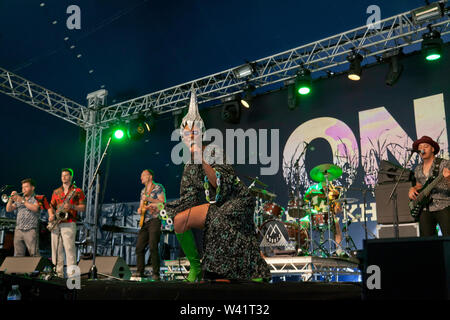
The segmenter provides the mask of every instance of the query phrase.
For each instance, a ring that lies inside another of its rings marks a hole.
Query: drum
[[[297,247],[300,248],[305,249],[303,250],[308,249],[309,245],[309,233],[307,229],[296,223],[291,223],[285,222],[285,226],[288,232],[289,237],[291,241],[295,241],[297,243]]]
[[[328,224],[329,214],[325,212],[318,212],[312,214],[313,227],[324,228],[324,227],[328,227]]]
[[[283,215],[284,210],[282,207],[277,204],[273,202],[266,202],[264,206],[263,211],[268,214],[277,218],[281,218],[282,213]]]
[[[309,234],[307,230],[302,228],[297,223],[284,223],[276,219],[272,219],[265,222],[259,230],[260,247],[265,256],[270,256],[276,254],[277,250],[279,252],[291,254],[296,254],[298,249],[306,250],[308,247]]]
[[[306,214],[306,210],[303,208],[304,204],[302,200],[296,199],[294,200],[290,200],[288,203],[288,215],[293,218],[303,218]]]

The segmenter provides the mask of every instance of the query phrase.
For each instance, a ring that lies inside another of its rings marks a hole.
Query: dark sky
[[[368,16],[366,12],[367,7],[374,4],[380,6],[383,19],[423,5],[425,1],[420,0],[298,1],[268,1],[264,0],[246,1],[196,1],[88,0],[80,1],[50,0],[0,1],[0,66],[84,105],[87,94],[103,87],[109,91],[108,100],[110,104],[149,93],[240,65],[246,61],[261,58],[364,25]],[[38,191],[50,196],[51,190],[60,184],[59,172],[62,167],[74,167],[77,184],[82,185],[84,147],[78,127],[0,93],[0,126],[1,130],[0,185],[11,184],[19,186],[22,178],[33,177],[38,181]],[[152,167],[156,172],[156,180],[165,184],[168,198],[178,197],[180,167],[171,164],[169,143],[158,135],[158,122],[154,134],[144,141],[112,147],[105,203],[114,198],[119,201],[136,201],[140,186],[139,175],[143,168]],[[81,9],[81,30],[68,30],[66,26],[66,7],[76,3]],[[160,128],[173,124],[172,119],[160,119]]]

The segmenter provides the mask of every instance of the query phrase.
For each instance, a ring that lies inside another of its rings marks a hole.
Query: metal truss
[[[339,281],[339,276],[349,275],[360,276],[360,272],[358,269],[358,263],[335,258],[323,258],[311,256],[305,256],[303,257],[267,257],[265,259],[271,270],[272,276],[300,275],[303,281]]]
[[[55,116],[78,126],[85,127],[89,125],[88,119],[89,111],[86,107],[71,100],[63,96],[42,87],[7,70],[0,68],[0,92],[1,92],[11,97],[26,103],[36,108],[49,113]]]
[[[89,185],[93,179],[95,171],[99,163],[101,157],[102,137],[102,127],[97,125],[98,117],[98,111],[105,105],[108,92],[102,89],[91,93],[87,97],[89,113],[88,121],[89,125],[85,127],[86,133],[83,179],[83,191],[85,192],[87,200],[86,207],[86,215],[90,223],[94,223],[94,217],[95,189],[93,185],[89,189]]]
[[[202,78],[103,108],[100,113],[99,125],[108,126],[113,122],[140,113],[153,113],[162,114],[172,112],[185,107],[187,103],[191,86],[196,87],[199,104],[217,100],[243,91],[247,85],[251,84],[256,88],[263,87],[292,79],[300,67],[303,66],[313,72],[325,71],[347,63],[346,56],[354,50],[366,58],[375,57],[396,49],[409,47],[421,42],[423,33],[427,31],[427,24],[416,25],[413,21],[412,15],[410,11],[382,20],[376,26],[367,25],[305,45],[268,57],[248,63],[253,70],[250,76],[240,78],[236,76],[237,67]],[[443,36],[450,33],[450,18],[447,9],[444,16],[429,22]],[[443,5],[447,5],[447,0],[440,1]]]

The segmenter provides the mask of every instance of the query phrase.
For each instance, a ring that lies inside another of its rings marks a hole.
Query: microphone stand
[[[89,279],[98,280],[98,275],[97,268],[95,264],[97,248],[97,240],[98,218],[98,203],[100,191],[100,173],[99,169],[107,153],[108,148],[109,148],[112,137],[110,136],[108,140],[107,144],[100,160],[94,173],[92,180],[89,185],[88,190],[91,190],[94,182],[96,182],[96,195],[94,207],[94,236],[93,257],[92,264],[91,268],[89,272]],[[103,275],[105,274],[100,274]]]
[[[413,156],[414,152],[411,152],[409,156],[404,165],[400,174],[397,178],[396,183],[389,197],[388,203],[387,201],[388,206],[390,201],[393,201],[393,213],[394,231],[394,235],[396,239],[399,239],[399,235],[398,216],[397,195],[397,188],[402,177],[406,169],[407,164]]]

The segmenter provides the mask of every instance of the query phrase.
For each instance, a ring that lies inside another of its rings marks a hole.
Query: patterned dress
[[[270,271],[266,263],[260,254],[253,218],[253,214],[255,203],[247,188],[235,174],[233,168],[227,164],[211,164],[213,168],[221,174],[220,181],[220,200],[214,204],[210,204],[205,223],[204,234],[204,253],[202,264],[204,270],[218,274],[226,278],[248,280],[255,278],[270,278]],[[205,173],[201,164],[186,164],[183,172],[180,189],[180,199],[167,203],[165,207],[169,216],[173,219],[177,213],[196,206],[207,203],[205,195],[204,183]],[[215,200],[215,190],[210,183],[210,199]]]

